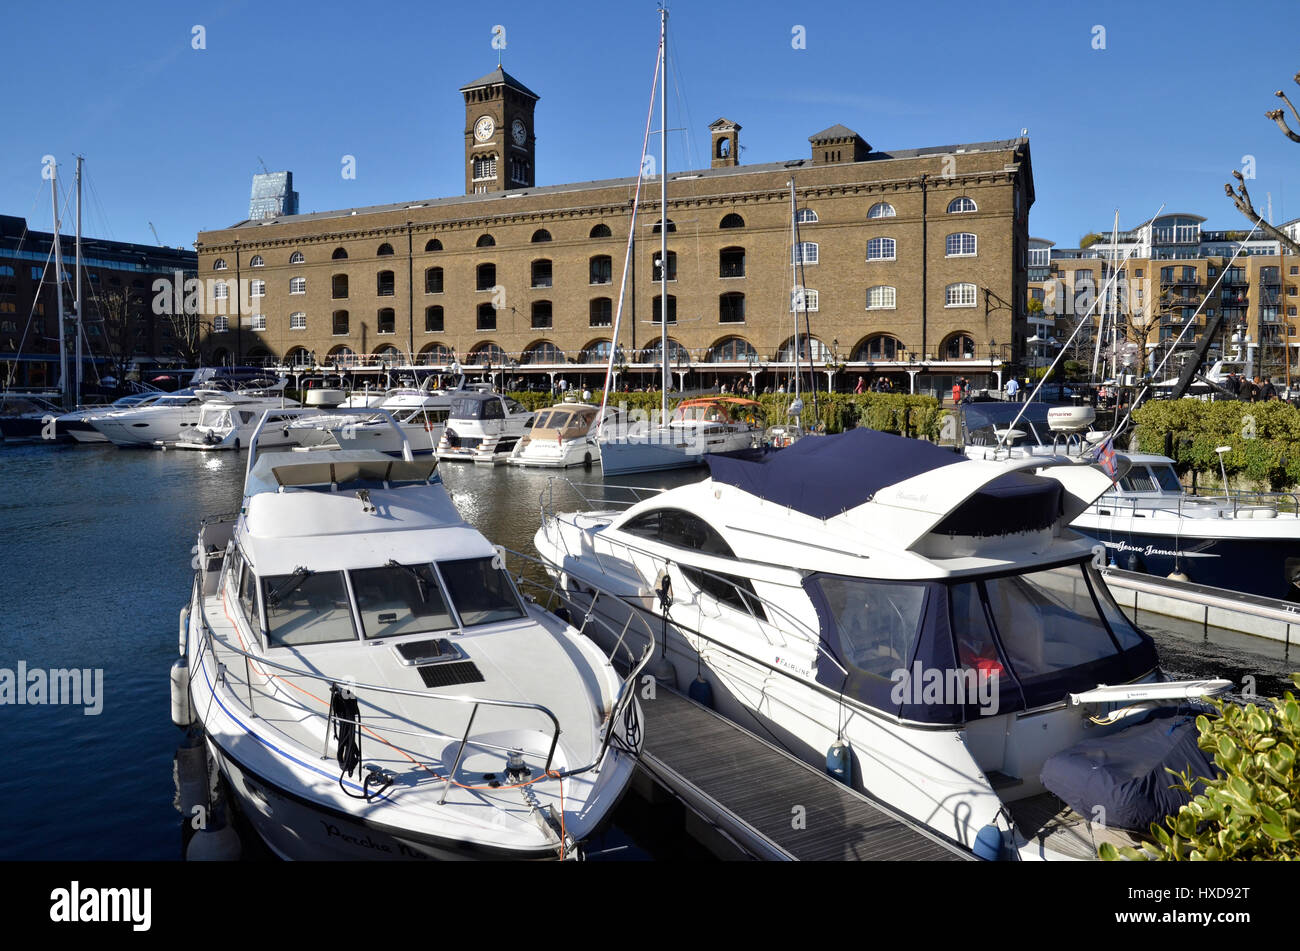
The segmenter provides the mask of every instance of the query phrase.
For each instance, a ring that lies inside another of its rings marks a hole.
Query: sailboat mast
[[[661,423],[667,424],[668,412],[669,358],[667,329],[668,309],[667,271],[668,265],[666,238],[668,229],[666,140],[667,132],[666,107],[666,34],[667,8],[661,8],[660,65],[660,130],[661,152],[660,172],[661,178],[661,210],[660,233],[661,237],[660,270],[661,299],[660,306],[662,374],[661,399]]]
[[[82,335],[83,331],[82,324],[83,307],[82,300],[82,258],[81,254],[82,222],[82,172],[83,156],[77,156],[76,167],[76,222],[75,255],[75,366],[73,374],[75,389],[74,405],[80,405],[83,373]]]
[[[792,283],[791,306],[794,323],[793,345],[794,349],[794,388],[795,400],[799,399],[801,378],[800,359],[799,316],[798,306],[804,295],[799,285],[798,261],[799,253],[797,222],[797,204],[794,177],[790,178],[792,253]]]
[[[56,304],[56,316],[58,331],[58,342],[60,358],[60,386],[63,404],[67,407],[68,397],[68,381],[67,351],[65,343],[65,324],[63,308],[62,279],[62,260],[59,236],[59,212],[57,182],[57,165],[55,165],[51,177],[51,187],[53,210],[53,254],[55,262]]]
[[[1111,353],[1111,378],[1119,382],[1118,368],[1119,364],[1118,348],[1119,344],[1118,321],[1118,283],[1119,279],[1117,273],[1113,273],[1114,283],[1111,292],[1111,332],[1112,336]],[[1118,210],[1116,210],[1114,219],[1112,243],[1110,256],[1112,272],[1116,272],[1116,263],[1118,255]]]

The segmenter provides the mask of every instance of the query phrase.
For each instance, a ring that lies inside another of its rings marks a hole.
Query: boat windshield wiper
[[[274,590],[267,593],[265,600],[268,606],[276,607],[282,598],[300,586],[308,578],[315,572],[301,566],[295,568],[292,574]]]
[[[408,574],[416,581],[421,601],[427,604],[429,582],[418,570],[410,566],[400,564],[395,560],[391,559],[386,563],[385,567],[394,568],[398,569]]]

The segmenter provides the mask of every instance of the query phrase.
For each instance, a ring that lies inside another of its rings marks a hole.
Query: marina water
[[[172,756],[182,737],[168,716],[167,670],[177,655],[178,613],[190,592],[195,535],[202,518],[238,509],[247,454],[165,452],[37,445],[0,447],[0,669],[102,671],[101,711],[88,716],[86,704],[0,705],[4,770],[0,770],[1,859],[174,860],[182,856],[181,818],[173,806]],[[443,479],[461,513],[493,542],[530,555],[540,516],[539,498],[556,475],[552,472],[444,464]],[[1268,697],[1286,688],[1287,673],[1298,666],[1281,644],[1217,631],[1207,638],[1199,627],[1138,619],[1155,638],[1165,667],[1175,677],[1253,677],[1255,692]],[[646,805],[630,794],[616,813],[612,829],[588,845],[592,858],[662,860],[704,858],[706,853],[688,838],[676,812]],[[609,481],[665,488],[704,477],[704,469]],[[553,487],[556,508],[579,508],[579,498],[559,480]],[[602,482],[598,466],[589,473],[573,468],[565,475],[575,482]]]

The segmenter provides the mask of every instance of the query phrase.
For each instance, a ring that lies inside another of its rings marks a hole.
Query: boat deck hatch
[[[463,660],[466,655],[447,638],[438,638],[406,642],[393,645],[403,664],[410,666],[418,666]]]
[[[473,661],[460,661],[460,662],[425,665],[417,668],[426,687],[436,688],[481,682],[485,679]]]

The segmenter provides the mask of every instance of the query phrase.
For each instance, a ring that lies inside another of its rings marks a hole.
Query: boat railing
[[[295,408],[269,409],[264,413],[249,441],[245,478],[246,482],[253,469],[259,450],[259,439],[266,427],[286,423],[291,423],[298,418],[324,415],[319,408]],[[388,411],[375,407],[337,407],[329,410],[329,416],[344,415],[357,417],[359,423],[367,419],[380,418],[387,421],[400,440],[403,461],[411,462],[414,458],[410,444],[404,432]]]
[[[560,517],[554,513],[548,518],[544,508],[542,526],[546,539],[556,542],[566,557],[561,568],[570,577],[600,594],[626,601],[625,597],[610,593],[603,587],[615,574],[626,579],[629,564],[638,577],[645,577],[636,567],[631,555],[648,559],[658,575],[676,565],[679,571],[687,570],[701,579],[708,579],[717,591],[730,591],[729,605],[742,605],[756,631],[772,646],[787,647],[792,635],[811,646],[847,677],[848,671],[828,647],[822,634],[773,599],[759,594],[750,586],[743,586],[734,577],[653,552],[602,532],[589,548],[575,554],[569,547],[569,541],[555,522]],[[575,565],[590,563],[589,559],[594,561],[600,575],[599,579],[575,570]],[[608,545],[611,550],[602,555],[600,544]],[[607,565],[606,559],[619,561],[621,565]],[[617,549],[629,556],[624,559],[615,554]],[[711,597],[718,602],[723,601],[714,593]],[[615,567],[623,567],[625,571],[617,572]],[[757,605],[765,615],[760,617]]]
[[[615,509],[623,510],[666,491],[660,487],[620,485],[605,483],[576,482],[565,476],[553,476],[548,480],[546,488],[538,495],[544,525],[547,516],[555,514],[555,491],[557,483],[562,490],[566,489],[590,511]],[[611,498],[606,494],[612,491],[623,494],[623,498]]]
[[[1191,519],[1256,517],[1268,518],[1280,515],[1292,515],[1300,517],[1300,494],[1284,492],[1236,492],[1229,494],[1203,494],[1184,491],[1180,493],[1154,494],[1127,496],[1118,495],[1101,497],[1096,504],[1110,515],[1131,515],[1141,511],[1157,511]]]

